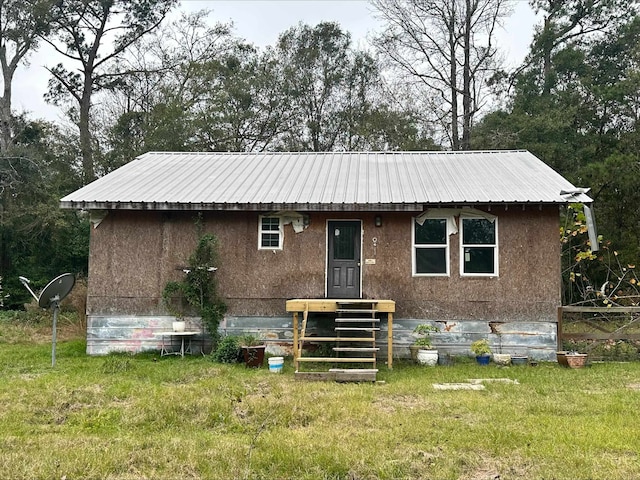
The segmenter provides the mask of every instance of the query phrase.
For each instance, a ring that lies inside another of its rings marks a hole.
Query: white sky
[[[368,37],[372,36],[380,26],[374,15],[373,10],[366,0],[182,0],[181,9],[187,11],[206,9],[211,10],[210,18],[212,22],[233,22],[236,34],[249,42],[259,46],[273,45],[279,34],[300,22],[313,25],[323,21],[337,21],[345,31],[349,31],[356,46],[365,46]],[[20,69],[16,74],[13,87],[13,107],[16,112],[26,111],[35,117],[40,117],[55,121],[62,119],[62,115],[57,107],[46,104],[43,98],[49,76],[43,65],[53,66],[61,61],[53,50],[44,46],[30,57],[30,67]],[[514,14],[504,22],[504,31],[499,32],[499,46],[506,57],[508,65],[514,66],[520,63],[528,51],[536,18],[526,0],[515,0]]]

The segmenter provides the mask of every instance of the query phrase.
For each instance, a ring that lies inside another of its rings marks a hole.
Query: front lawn
[[[86,357],[84,340],[66,338],[58,344],[57,367],[51,368],[50,345],[30,330],[21,335],[16,322],[0,321],[0,475],[9,479],[463,479],[627,479],[640,477],[640,430],[636,415],[640,399],[640,363],[595,364],[583,370],[569,370],[552,363],[529,367],[480,367],[467,360],[450,367],[419,367],[399,362],[391,372],[382,367],[378,385],[296,382],[290,361],[282,374],[214,363],[209,357],[160,357],[156,354]],[[486,382],[486,390],[439,391],[432,388],[434,383],[466,382],[469,378],[509,378],[519,383]]]

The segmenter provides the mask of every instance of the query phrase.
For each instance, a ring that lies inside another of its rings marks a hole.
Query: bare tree
[[[47,32],[50,8],[55,2],[51,0],[0,0],[0,63],[2,70],[2,76],[3,86],[0,98],[0,152],[5,153],[12,144],[14,134],[12,116],[12,83],[16,70],[20,64],[37,45],[38,35]]]
[[[137,40],[157,28],[177,0],[67,0],[56,3],[54,27],[57,33],[57,38],[42,37],[68,60],[80,63],[78,71],[69,70],[61,63],[47,70],[53,75],[50,81],[48,98],[57,103],[70,95],[76,102],[79,110],[77,117],[80,140],[84,179],[87,184],[95,178],[93,155],[93,143],[90,126],[92,102],[92,97],[95,92],[112,86],[118,79],[122,72],[108,71],[106,67]]]
[[[455,150],[469,150],[474,118],[484,105],[485,97],[482,87],[486,79],[496,71],[499,63],[495,41],[495,34],[501,20],[510,12],[511,0],[371,0],[380,17],[386,24],[384,31],[375,41],[376,45],[407,82],[420,89],[426,102],[426,108],[432,111],[449,146]]]

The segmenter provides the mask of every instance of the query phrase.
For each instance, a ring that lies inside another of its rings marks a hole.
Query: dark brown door
[[[327,298],[360,298],[361,246],[361,221],[328,221],[328,245]]]

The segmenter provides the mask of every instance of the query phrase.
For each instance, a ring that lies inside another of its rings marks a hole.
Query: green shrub
[[[239,349],[239,345],[238,338],[233,336],[226,336],[221,339],[218,344],[216,349],[213,354],[213,359],[218,362],[223,363],[235,363],[238,361]]]

